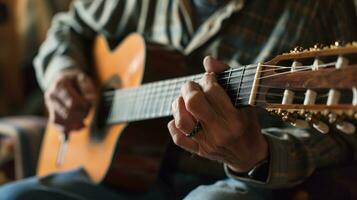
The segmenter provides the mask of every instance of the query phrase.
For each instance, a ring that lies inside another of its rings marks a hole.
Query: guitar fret
[[[135,119],[139,118],[140,114],[139,116],[140,112],[140,106],[142,105],[139,100],[139,98],[138,98],[140,93],[138,92],[141,91],[137,88],[135,89],[136,91],[134,97],[133,108],[134,106],[133,117],[131,118]]]
[[[236,96],[234,105],[236,108],[239,103],[240,90],[241,90],[243,79],[246,68],[246,66],[243,66],[243,69],[241,73],[240,80],[237,91],[236,92]]]
[[[229,85],[232,73],[232,69],[230,69],[229,72],[228,78],[226,83],[225,90],[227,91],[229,87]]]
[[[148,105],[149,107],[149,116],[150,118],[155,116],[155,114],[157,103],[157,96],[156,91],[158,87],[159,89],[161,81],[155,84],[154,82],[152,85],[151,89],[150,93],[151,92],[150,96],[152,96],[151,100],[152,100],[150,104]]]
[[[164,97],[162,98],[163,100],[162,105],[161,105],[159,114],[160,116],[164,116],[165,109],[170,102],[169,101],[169,94],[170,88],[169,86],[171,85],[172,79],[171,81],[167,81],[165,85],[164,83]]]
[[[181,94],[180,89],[186,82],[191,81],[198,82],[202,78],[203,74],[193,75],[184,77],[145,84],[138,88],[130,89],[125,89],[117,91],[114,94],[112,106],[110,110],[110,116],[108,121],[113,123],[118,122],[126,122],[147,119],[168,116],[172,114],[171,107],[172,102]],[[230,69],[223,74],[217,74],[217,80],[225,89],[235,105],[241,104],[240,97],[243,97],[239,94],[245,91],[244,87],[246,87],[248,83],[244,83],[245,79],[245,74],[249,74],[245,66],[240,70],[234,69]],[[233,90],[234,94],[228,92]],[[238,87],[233,85],[238,84]],[[246,88],[250,88],[250,86]]]
[[[171,97],[169,99],[169,105],[166,107],[168,108],[166,113],[169,115],[170,115],[172,111],[171,110],[171,105],[175,99],[176,98],[175,94],[176,94],[177,87],[176,89],[178,82],[177,84],[178,80],[179,79],[174,79],[173,82],[174,82],[171,94]]]

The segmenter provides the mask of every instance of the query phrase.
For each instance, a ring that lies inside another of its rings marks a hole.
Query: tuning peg
[[[304,129],[305,129],[309,128],[309,124],[304,120],[298,119],[296,119],[292,122],[290,122],[291,125],[297,128]]]
[[[354,134],[356,130],[356,129],[355,125],[349,122],[345,121],[340,121],[336,123],[336,128],[340,131],[346,134]]]
[[[305,120],[310,123],[311,123],[314,128],[321,133],[326,134],[328,133],[330,129],[329,130],[329,126],[325,123],[319,120],[317,120],[316,116],[312,115],[314,114],[309,113],[305,113]]]
[[[336,63],[336,69],[340,69],[348,66],[349,64],[349,60],[346,58],[342,56],[339,56]]]
[[[321,133],[326,134],[329,132],[329,126],[327,124],[320,121],[315,121],[317,122],[313,123],[313,127]]]
[[[357,106],[357,88],[355,87],[353,87],[352,90],[353,97],[352,101],[352,105],[355,106]]]
[[[336,128],[340,131],[346,134],[354,134],[356,130],[356,129],[355,125],[349,122],[345,121],[343,121],[341,117],[337,116],[337,114],[335,113],[328,113],[329,123],[334,124],[336,124]]]

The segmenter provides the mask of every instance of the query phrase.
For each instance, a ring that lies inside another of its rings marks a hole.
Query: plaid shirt
[[[104,35],[113,47],[117,45],[121,39],[131,32],[140,32],[147,40],[174,46],[188,56],[194,56],[211,55],[233,66],[265,61],[280,53],[288,51],[297,45],[309,47],[317,43],[330,44],[337,40],[349,41],[357,39],[357,21],[354,0],[348,0],[268,0],[232,0],[224,6],[220,8],[201,25],[197,27],[194,8],[189,0],[81,0],[74,3],[70,12],[58,15],[54,20],[47,39],[44,43],[34,63],[41,87],[45,89],[57,73],[64,68],[89,66],[89,44],[98,33]],[[336,132],[326,135],[319,134],[312,130],[284,129],[268,129],[263,131],[269,142],[270,156],[270,164],[268,180],[263,182],[234,176],[228,172],[229,176],[262,186],[269,187],[279,187],[299,183],[309,176],[317,168],[340,163],[355,157],[353,152],[357,152],[357,135],[348,136]]]

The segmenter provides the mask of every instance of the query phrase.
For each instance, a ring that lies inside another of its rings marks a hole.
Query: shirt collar
[[[184,15],[184,20],[190,35],[191,35],[191,40],[187,46],[184,51],[185,54],[189,54],[201,46],[221,30],[223,21],[231,17],[234,13],[238,12],[243,8],[245,0],[232,0],[225,5],[219,9],[213,14],[195,31],[194,25],[193,12],[193,8],[191,0],[178,0],[180,4],[180,8]]]

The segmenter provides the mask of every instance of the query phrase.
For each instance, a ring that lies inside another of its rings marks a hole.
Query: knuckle
[[[184,125],[183,124],[182,119],[178,118],[176,119],[175,120],[175,125],[177,129],[182,130]]]
[[[184,122],[186,121],[181,118],[177,118],[179,119],[175,120],[175,124],[176,128],[184,132],[188,132],[189,130],[187,129],[189,129],[187,125],[188,124]]]
[[[208,80],[207,79],[207,73],[205,73],[199,81],[200,84],[202,85],[206,85]]]
[[[168,130],[171,132],[172,119],[167,125]]]
[[[187,110],[192,111],[194,111],[198,105],[202,98],[202,94],[200,92],[196,91],[191,93],[187,96],[187,101],[186,99],[185,105],[187,109]]]
[[[172,102],[171,107],[173,113],[177,112],[177,109],[178,105],[177,107],[178,103],[178,98],[177,98]]]
[[[217,88],[217,87],[213,84],[210,83],[206,85],[205,89],[205,93],[211,94],[215,92]]]
[[[65,104],[68,108],[72,108],[73,106],[73,100],[71,98],[67,98],[63,100]]]
[[[176,145],[181,146],[183,145],[183,142],[182,137],[179,137],[178,134],[174,134],[176,135],[173,135],[172,140],[173,138],[173,141]]]

